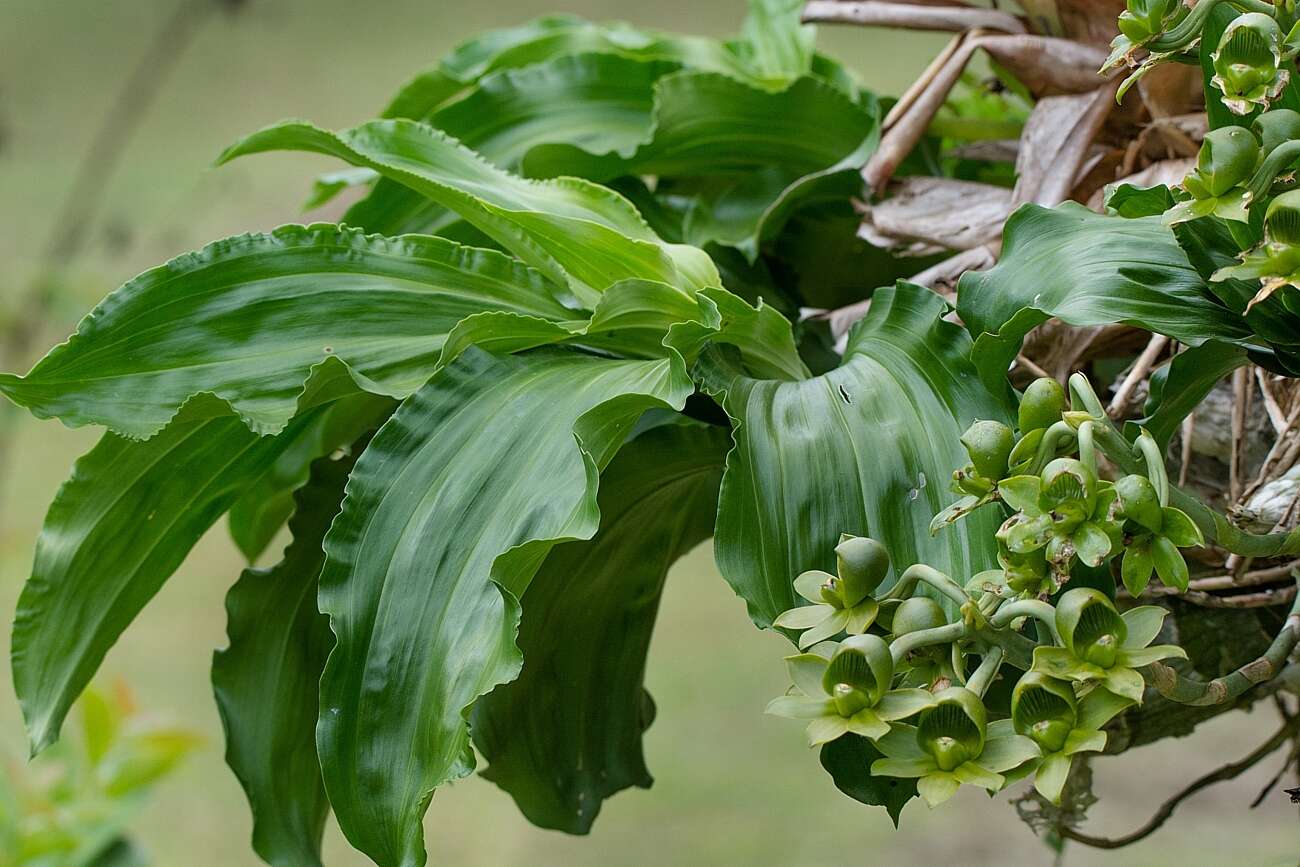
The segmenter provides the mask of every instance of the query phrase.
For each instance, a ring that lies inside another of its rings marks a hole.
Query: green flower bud
[[[1265,227],[1269,240],[1277,243],[1289,245],[1300,245],[1300,189],[1279,194],[1269,205],[1265,215]]]
[[[892,631],[895,636],[943,626],[947,623],[947,619],[940,605],[934,600],[928,597],[914,596],[902,602],[893,614]]]
[[[1128,0],[1126,10],[1118,16],[1118,25],[1120,32],[1134,43],[1140,45],[1163,32],[1174,14],[1179,11],[1179,6],[1172,0]]]
[[[1029,516],[1022,513],[1014,515],[1003,523],[995,535],[997,540],[1013,554],[1023,554],[1042,549],[1053,536],[1053,523],[1050,515]]]
[[[967,761],[977,758],[983,751],[987,727],[987,715],[983,703],[973,692],[962,687],[950,687],[936,694],[936,705],[922,712],[918,721],[917,738],[918,746],[933,757],[941,770],[951,771]]]
[[[1249,130],[1236,126],[1213,129],[1206,135],[1198,155],[1197,167],[1184,181],[1185,188],[1196,198],[1200,199],[1223,196],[1237,185],[1249,179],[1259,158],[1259,145],[1253,134]]]
[[[1261,157],[1270,153],[1280,144],[1300,138],[1300,113],[1290,109],[1275,109],[1263,113],[1256,118],[1252,124],[1252,129],[1261,143]]]
[[[1008,458],[1014,445],[1014,436],[1010,428],[999,421],[975,421],[961,436],[961,442],[965,448],[977,473],[986,479],[999,480],[1005,477],[1008,464]]]
[[[837,559],[841,598],[845,607],[855,606],[870,595],[884,581],[890,566],[890,559],[886,549],[881,543],[869,538],[844,535],[835,549]]]
[[[1159,532],[1163,522],[1162,510],[1157,491],[1152,483],[1144,476],[1134,474],[1125,476],[1116,481],[1113,488],[1114,500],[1109,511],[1112,518],[1120,518],[1133,521],[1151,532]]]
[[[1270,100],[1279,95],[1290,77],[1282,65],[1281,48],[1282,34],[1277,23],[1271,16],[1261,13],[1249,13],[1232,20],[1224,32],[1216,50],[1211,56],[1215,73],[1211,83],[1223,93],[1223,104],[1236,114],[1247,114],[1258,106],[1267,106]]]
[[[1012,552],[1003,545],[999,545],[998,562],[1003,568],[1008,588],[1018,593],[1036,593],[1042,589],[1043,582],[1049,575],[1045,550],[1041,547],[1031,551],[1020,553]]]
[[[1098,496],[1098,481],[1094,472],[1081,461],[1071,458],[1056,458],[1045,467],[1042,474],[1042,497],[1045,508],[1059,514],[1053,516],[1057,523],[1076,524],[1092,516]]]
[[[1021,398],[1018,413],[1018,426],[1022,437],[1032,431],[1046,428],[1060,420],[1066,408],[1066,397],[1064,389],[1058,381],[1047,377],[1034,380],[1025,390]]]
[[[1127,635],[1127,625],[1109,598],[1096,589],[1080,587],[1068,591],[1061,596],[1056,607],[1057,629],[1065,646],[1078,658],[1103,668],[1111,668]]]
[[[1077,701],[1071,684],[1032,670],[1022,676],[1012,693],[1011,714],[1015,729],[1018,733],[1031,738],[1047,753],[1060,752],[1077,721]]]
[[[873,634],[852,635],[841,643],[832,657],[823,676],[823,687],[836,703],[837,708],[843,716],[850,716],[865,707],[874,707],[890,687],[893,675],[893,662],[888,646],[882,638]],[[845,714],[844,709],[856,705],[853,709]]]

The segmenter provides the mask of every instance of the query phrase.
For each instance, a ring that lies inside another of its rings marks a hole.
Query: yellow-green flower
[[[803,631],[798,644],[801,650],[845,632],[853,635],[865,633],[878,616],[879,604],[871,595],[888,574],[889,556],[883,545],[869,538],[845,535],[836,549],[838,576],[815,570],[802,573],[794,582],[794,588],[799,595],[813,604],[794,608],[781,613],[774,621],[774,626]]]

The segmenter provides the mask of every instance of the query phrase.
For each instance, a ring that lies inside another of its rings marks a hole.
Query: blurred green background
[[[911,803],[897,832],[883,813],[841,797],[803,743],[799,724],[763,716],[763,704],[786,688],[783,639],[754,630],[703,548],[682,561],[671,576],[647,677],[661,712],[645,743],[656,786],[615,796],[585,840],[531,828],[507,796],[477,777],[449,786],[435,797],[426,822],[431,863],[448,865],[839,864],[1051,864],[1053,854],[1019,822],[1006,794],[994,799],[966,789],[941,812]],[[61,273],[63,286],[21,366],[67,334],[100,296],[140,270],[217,237],[297,220],[311,177],[330,161],[278,154],[210,169],[221,147],[254,128],[294,115],[336,128],[373,116],[402,81],[473,32],[557,11],[719,36],[738,28],[742,1],[500,0],[494,3],[399,0],[249,0],[234,13],[214,16],[203,28],[130,143],[80,258]],[[13,317],[42,267],[39,257],[77,164],[124,78],[177,0],[0,0],[0,312]],[[162,789],[134,826],[158,865],[252,865],[248,818],[238,785],[223,765],[219,723],[206,678],[212,650],[224,644],[223,595],[242,565],[220,525],[200,545],[106,660],[103,677],[128,680],[144,705],[204,734],[206,745]],[[1140,845],[1110,855],[1071,847],[1063,862],[1070,865],[1294,865],[1300,852],[1297,812],[1276,792],[1257,810],[1247,806],[1282,761],[1280,754],[1254,771],[1189,800],[1168,827]],[[1099,803],[1089,830],[1120,834],[1141,822],[1164,797],[1198,774],[1248,751],[1274,728],[1272,713],[1223,717],[1189,741],[1166,743],[1097,765]],[[16,459],[4,471],[0,524],[0,639],[7,652],[9,622],[45,508],[74,460],[98,434],[22,417],[16,421]],[[898,94],[944,42],[937,36],[823,28],[821,46],[856,68],[873,90]],[[0,751],[14,761],[25,752],[7,664],[0,667]],[[330,865],[366,864],[330,829],[325,860]],[[337,207],[309,216],[331,219]]]

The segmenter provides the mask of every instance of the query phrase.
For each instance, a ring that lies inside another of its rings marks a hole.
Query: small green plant
[[[80,730],[75,738],[66,739],[26,768],[14,761],[6,762],[5,774],[0,777],[0,862],[17,867],[99,867],[149,864],[146,854],[132,843],[127,826],[160,780],[166,777],[200,743],[195,735],[141,714],[129,690],[120,682],[110,691],[87,688],[79,701]]]

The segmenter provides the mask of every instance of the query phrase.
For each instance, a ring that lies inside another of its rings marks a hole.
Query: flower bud
[[[1212,130],[1206,135],[1199,152],[1196,169],[1185,178],[1184,187],[1197,199],[1223,196],[1238,184],[1248,180],[1258,160],[1259,154],[1259,145],[1253,134],[1247,129],[1235,125]]]
[[[1080,587],[1068,591],[1061,596],[1056,607],[1057,629],[1065,646],[1078,658],[1103,668],[1111,668],[1127,635],[1127,626],[1109,598],[1096,589]]]
[[[997,540],[1014,554],[1023,554],[1041,549],[1049,542],[1053,535],[1053,522],[1049,515],[1031,516],[1021,513],[1012,516],[1003,523],[995,534]]]
[[[1133,521],[1151,532],[1159,532],[1163,522],[1162,510],[1157,491],[1152,483],[1144,476],[1134,474],[1121,477],[1113,486],[1114,501],[1110,508],[1111,518],[1120,518]]]
[[[981,700],[971,691],[962,687],[948,687],[935,695],[936,705],[922,712],[918,721],[917,738],[918,746],[933,757],[941,770],[951,771],[968,761],[977,758],[983,751],[987,726],[987,715]]]
[[[1282,33],[1277,23],[1271,16],[1261,13],[1247,13],[1232,20],[1222,35],[1216,51],[1211,56],[1215,73],[1211,80],[1213,85],[1223,93],[1223,104],[1236,114],[1249,114],[1255,107],[1268,105],[1269,101],[1279,95],[1290,77],[1282,65],[1281,49]]]
[[[845,607],[855,606],[870,595],[884,580],[891,565],[887,549],[880,543],[869,538],[844,535],[835,549],[837,559],[841,598]]]
[[[961,442],[965,448],[977,473],[986,479],[999,480],[1005,477],[1007,471],[1008,459],[1014,445],[1014,436],[1010,428],[1001,422],[982,420],[973,423],[961,436]]]
[[[1021,398],[1018,413],[1018,427],[1022,436],[1034,430],[1043,429],[1060,420],[1066,408],[1066,397],[1064,389],[1057,380],[1047,377],[1034,380],[1025,390]]]
[[[1128,0],[1126,10],[1118,16],[1118,29],[1134,43],[1140,45],[1163,32],[1167,27],[1174,15],[1180,10],[1180,6],[1173,0]]]
[[[842,642],[832,657],[823,676],[823,687],[835,702],[842,715],[849,716],[865,707],[873,707],[890,687],[893,674],[893,662],[888,646],[882,638],[871,634],[853,635]],[[854,709],[845,714],[844,708],[855,705]]]
[[[892,622],[892,631],[895,636],[943,626],[947,623],[947,619],[940,605],[930,597],[914,596],[902,602],[894,612]]]
[[[1048,568],[1045,549],[1041,547],[1031,551],[1020,553],[1012,552],[1003,545],[999,545],[998,562],[1003,568],[1007,585],[1015,593],[1037,593],[1042,589],[1043,581],[1048,578]]]
[[[1300,113],[1290,109],[1273,109],[1258,116],[1252,124],[1252,129],[1261,143],[1261,157],[1268,155],[1279,145],[1288,141],[1300,139]]]
[[[1077,701],[1071,684],[1032,670],[1022,676],[1012,693],[1011,714],[1015,731],[1036,741],[1045,753],[1059,752],[1077,723]]]

